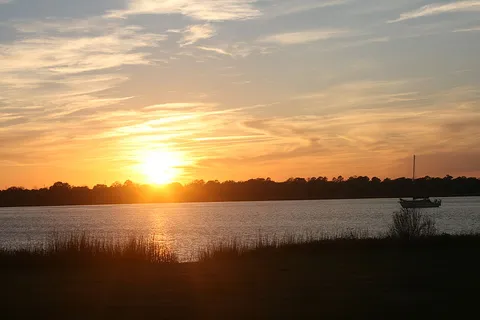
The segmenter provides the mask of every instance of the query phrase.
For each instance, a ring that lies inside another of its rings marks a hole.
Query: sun
[[[178,168],[181,164],[181,157],[177,154],[172,152],[166,151],[156,151],[154,152],[149,152],[142,156],[143,160],[140,166],[142,174],[145,176],[149,183],[157,184],[161,185],[171,183],[179,175],[180,169]]]

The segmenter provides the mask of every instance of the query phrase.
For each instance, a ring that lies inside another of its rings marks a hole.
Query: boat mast
[[[416,161],[416,157],[414,154],[413,159],[413,168],[412,183],[413,195],[413,199],[415,199],[417,195],[417,192],[415,190],[415,181]]]
[[[416,157],[414,154],[413,159],[413,173],[412,182],[416,181],[415,180],[415,176],[416,164]]]

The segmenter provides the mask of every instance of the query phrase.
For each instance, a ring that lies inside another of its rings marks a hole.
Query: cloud
[[[0,153],[15,147],[17,157],[15,163],[21,165],[33,163],[64,165],[67,158],[76,153],[91,153],[92,143],[84,143],[103,131],[111,130],[112,126],[126,125],[132,122],[132,114],[122,110],[122,105],[129,103],[134,99],[118,93],[108,92],[129,79],[120,68],[127,65],[145,65],[150,63],[150,55],[148,49],[159,45],[166,37],[162,35],[150,33],[137,26],[124,25],[122,21],[106,21],[102,19],[75,20],[71,21],[49,19],[35,22],[16,21],[11,23],[20,35],[15,41],[0,44],[0,86],[2,86],[2,101],[0,101],[0,136],[13,137],[0,147]],[[28,137],[28,140],[16,145],[16,138]]]
[[[313,10],[317,9],[330,7],[347,4],[353,0],[331,0],[327,1],[309,0],[297,1],[286,0],[288,1],[277,1],[274,6],[268,8],[267,13],[266,11],[265,16],[269,18],[274,18],[287,15]]]
[[[130,0],[126,10],[114,11],[108,14],[109,17],[124,17],[129,15],[148,14],[181,14],[197,20],[211,21],[244,20],[254,18],[262,15],[254,6],[255,0],[171,0],[167,1],[155,0]]]
[[[119,23],[116,21],[111,21],[104,19],[101,17],[90,17],[83,19],[76,19],[50,18],[35,20],[17,20],[9,22],[9,23],[17,32],[29,34],[34,34],[38,36],[41,34],[57,35],[76,34],[91,35],[101,33],[107,30],[113,31],[119,27]]]
[[[313,42],[335,38],[342,37],[349,35],[349,31],[341,29],[315,29],[317,30],[312,30],[295,32],[275,34],[264,37],[258,41],[269,43],[274,43],[282,45],[291,45],[308,43]]]
[[[111,89],[128,80],[128,76],[119,72],[118,68],[128,65],[145,65],[150,63],[150,56],[146,49],[157,46],[166,36],[146,32],[140,27],[128,26],[99,19],[75,20],[71,21],[50,19],[46,21],[26,22],[14,22],[14,27],[23,35],[16,41],[0,45],[0,85],[4,85],[3,96],[6,104],[17,110],[16,114],[35,120],[35,124],[43,129],[48,128],[47,122],[53,119],[61,119],[78,111],[94,107],[106,106],[123,102],[122,97],[105,96],[102,92]],[[35,104],[43,107],[41,114],[33,114],[28,108],[31,103],[27,96],[34,97]]]
[[[11,44],[0,45],[0,73],[29,72],[38,72],[40,76],[60,74],[72,74],[90,71],[95,71],[117,67],[125,65],[148,64],[147,54],[137,51],[143,48],[155,46],[166,37],[160,35],[141,32],[141,27],[126,27],[119,27],[113,30],[105,30],[105,34],[85,36],[81,34],[74,36],[51,36],[24,38]]]
[[[196,48],[201,50],[206,51],[214,52],[218,54],[231,56],[233,55],[220,48],[210,47],[201,46],[197,46]]]
[[[373,38],[368,38],[351,41],[351,40],[338,43],[335,44],[322,49],[322,51],[331,51],[349,48],[361,47],[362,46],[374,44],[385,43],[390,41],[391,39],[388,37],[375,37]]]
[[[257,44],[252,44],[244,42],[238,42],[231,44],[224,44],[218,47],[204,46],[196,46],[195,48],[203,51],[215,53],[219,55],[228,56],[234,58],[244,58],[248,57],[253,54],[265,55],[271,53],[271,45]],[[213,58],[212,56],[209,57]]]
[[[438,54],[432,54],[427,38],[418,46],[412,43],[410,52],[389,49],[381,43],[389,42],[394,48],[403,31],[434,32],[440,37],[447,36],[447,32],[478,32],[477,24],[458,20],[440,21],[428,25],[384,25],[385,21],[405,12],[398,21],[449,12],[476,10],[475,1],[440,2],[420,9],[426,2],[407,9],[399,9],[404,6],[385,2],[381,11],[370,12],[372,5],[357,1],[353,6],[338,7],[347,1],[293,0],[164,0],[126,0],[125,10],[108,13],[112,19],[104,16],[73,20],[55,18],[4,22],[0,51],[0,159],[24,165],[55,165],[44,176],[57,176],[58,168],[69,167],[73,171],[89,166],[89,174],[71,182],[92,183],[101,175],[101,179],[137,178],[129,166],[139,160],[137,152],[165,147],[184,152],[194,165],[184,169],[189,178],[247,178],[253,175],[278,175],[343,174],[387,174],[390,165],[417,150],[431,155],[444,150],[461,153],[466,149],[478,154],[479,93],[475,81],[475,50],[468,51],[461,63],[437,69],[431,67],[451,58],[448,50],[441,50],[442,41],[435,42]],[[251,105],[281,100],[276,106],[256,110],[237,107],[244,104]],[[100,15],[112,1],[89,9]],[[409,78],[420,76],[431,77],[427,82]],[[469,74],[455,74],[458,69],[470,69]],[[50,16],[62,15],[61,10],[48,11]],[[33,17],[35,13],[15,12],[22,16]],[[154,62],[167,61],[161,68]],[[316,42],[313,46],[293,46]],[[166,34],[175,40],[165,42]],[[363,6],[368,13],[357,13]],[[331,50],[349,48],[338,53]],[[358,63],[369,64],[359,69]],[[17,176],[27,175],[19,170]]]
[[[214,136],[210,137],[194,138],[193,141],[225,141],[244,140],[259,139],[263,139],[266,137],[262,135],[245,135],[243,136]]]
[[[193,25],[189,26],[182,31],[183,37],[181,41],[181,45],[190,45],[195,43],[203,39],[208,39],[214,36],[215,34],[215,30],[211,24],[203,24],[201,25]]]
[[[478,131],[475,125],[480,119],[480,114],[477,109],[479,103],[474,98],[480,91],[469,87],[452,89],[431,95],[420,92],[408,91],[409,87],[418,87],[418,83],[414,84],[410,81],[368,81],[342,84],[327,88],[315,94],[301,96],[302,101],[294,101],[298,109],[304,104],[310,106],[308,115],[247,120],[243,124],[253,133],[266,135],[275,139],[268,147],[278,151],[282,149],[292,150],[284,155],[293,158],[303,156],[305,152],[321,152],[320,145],[328,146],[329,152],[337,158],[343,154],[348,155],[352,160],[360,154],[377,154],[386,159],[393,159],[415,150],[425,152],[438,152],[447,149],[477,149],[476,142]],[[265,151],[265,156],[274,151]]]
[[[10,150],[22,138],[28,135],[29,141],[15,147],[16,154],[10,156],[17,161],[8,165],[28,165],[40,161],[44,164],[53,165],[61,165],[67,158],[75,155],[88,154],[89,161],[94,161],[98,167],[107,161],[119,161],[118,171],[128,171],[131,163],[139,159],[130,156],[144,150],[154,150],[160,143],[174,146],[176,150],[190,151],[192,162],[198,153],[205,155],[211,147],[199,148],[198,143],[214,140],[218,137],[232,136],[230,146],[240,139],[233,136],[242,136],[238,132],[229,129],[235,121],[242,118],[246,111],[260,106],[243,107],[227,109],[221,108],[217,103],[201,102],[169,102],[137,108],[122,108],[117,104],[127,100],[129,105],[136,105],[131,97],[111,98],[101,99],[94,96],[76,96],[63,98],[50,104],[55,107],[54,113],[45,114],[34,106],[29,113],[23,107],[22,116],[15,115],[15,110],[0,108],[0,137],[7,137],[3,134],[8,132],[8,138],[0,149],[0,153]],[[34,123],[26,124],[20,123],[12,129],[13,122],[20,122],[37,112]],[[76,164],[87,161],[84,157],[79,157]],[[50,156],[58,152],[62,155],[57,158]],[[28,157],[21,156],[24,152]]]
[[[165,103],[148,106],[144,107],[143,110],[165,110],[163,111],[170,110],[185,110],[192,109],[200,107],[214,107],[218,105],[216,104],[200,102],[176,102],[174,103]]]
[[[399,105],[407,104],[413,108],[417,107],[425,102],[426,97],[421,95],[413,86],[422,84],[422,80],[416,79],[410,79],[408,80],[392,80],[388,81],[378,80],[367,80],[347,82],[334,85],[328,87],[323,90],[298,95],[292,98],[295,104],[303,104],[310,109],[313,109],[322,106],[315,112],[323,114],[328,114],[332,115],[344,112],[353,108],[360,109],[393,108]]]
[[[480,32],[480,26],[476,26],[474,27],[461,29],[457,29],[452,32]]]
[[[457,12],[475,12],[480,11],[480,1],[459,1],[450,3],[442,4],[433,4],[427,5],[415,10],[401,14],[399,18],[392,20],[388,21],[388,23],[394,23],[403,21],[422,17],[438,15],[446,13]]]

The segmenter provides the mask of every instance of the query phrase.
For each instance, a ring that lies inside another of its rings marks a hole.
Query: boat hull
[[[437,208],[441,206],[442,202],[441,200],[435,200],[433,201],[429,199],[422,199],[416,200],[418,199],[410,200],[400,199],[399,203],[400,203],[402,207],[406,209],[423,208]]]

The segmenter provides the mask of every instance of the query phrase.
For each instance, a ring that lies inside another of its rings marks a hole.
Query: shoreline
[[[98,237],[87,232],[69,233],[53,233],[42,242],[32,246],[11,248],[5,247],[0,247],[0,267],[6,267],[5,262],[30,261],[65,264],[82,262],[137,263],[144,263],[156,265],[169,264],[199,263],[208,261],[225,260],[239,260],[251,257],[261,257],[261,255],[273,255],[292,254],[317,252],[321,253],[333,250],[381,250],[385,249],[406,250],[450,248],[457,245],[461,247],[475,245],[480,249],[480,233],[435,234],[434,228],[431,235],[408,235],[413,238],[404,237],[400,238],[401,233],[393,236],[387,232],[379,235],[373,236],[364,231],[358,230],[347,231],[336,235],[313,234],[307,233],[302,235],[290,234],[279,237],[272,237],[259,235],[256,240],[250,241],[234,238],[217,241],[198,250],[196,258],[185,260],[179,259],[180,255],[164,244],[156,241],[154,237],[132,235],[128,238]]]
[[[156,202],[140,202],[118,203],[83,204],[70,204],[48,205],[29,205],[7,206],[2,206],[0,203],[0,209],[17,208],[46,208],[50,207],[54,208],[63,207],[79,207],[84,206],[88,207],[97,206],[106,206],[129,205],[148,205],[171,204],[209,204],[244,203],[256,203],[279,202],[315,201],[324,201],[347,200],[373,200],[388,199],[397,200],[401,198],[401,197],[368,197],[346,198],[332,198],[310,199],[289,199],[267,200],[239,200],[217,201],[196,201]],[[476,195],[463,195],[441,196],[430,196],[433,198],[439,198],[443,199],[454,198],[471,198],[480,197],[480,194]],[[404,199],[409,197],[407,196],[403,196]]]

